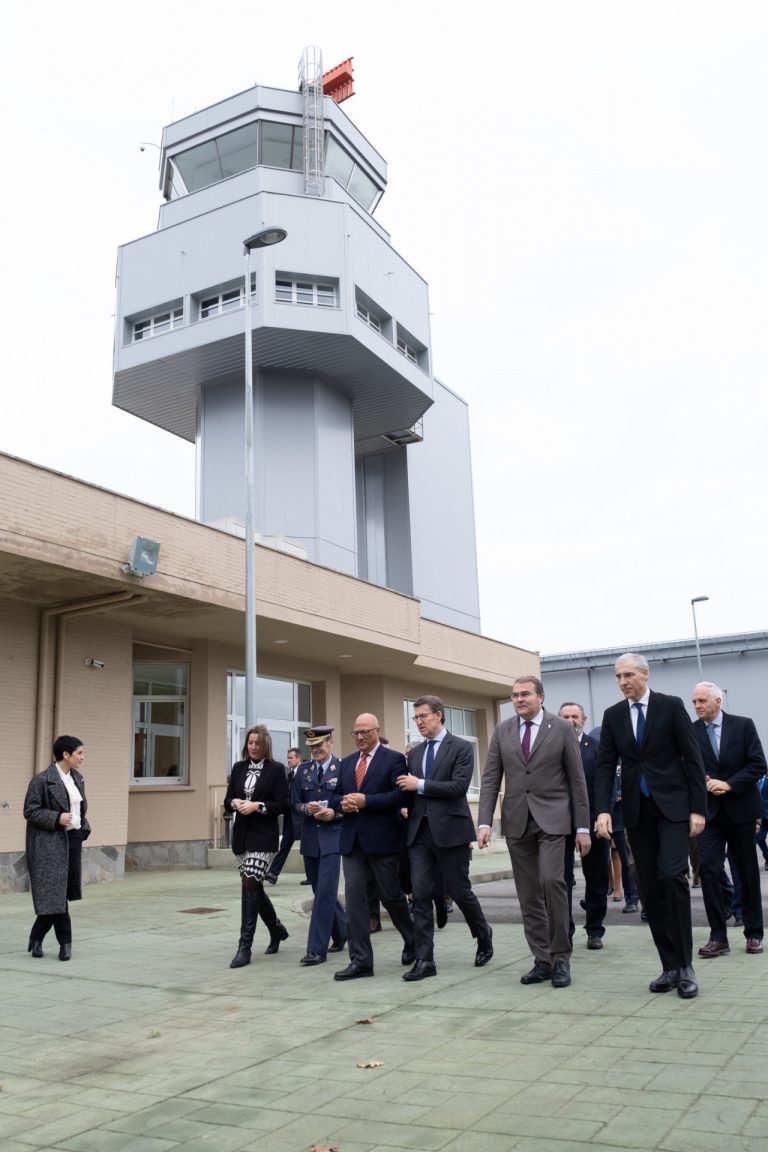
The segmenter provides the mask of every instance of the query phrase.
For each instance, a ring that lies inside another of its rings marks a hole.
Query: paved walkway
[[[580,933],[570,989],[519,985],[530,959],[519,925],[497,923],[494,959],[486,969],[474,970],[472,942],[457,912],[437,937],[438,978],[414,985],[401,981],[400,940],[389,926],[375,938],[376,977],[341,985],[331,980],[345,954],[316,969],[299,968],[308,927],[298,875],[283,877],[272,894],[291,935],[276,957],[264,957],[265,933],[260,929],[251,967],[229,970],[237,939],[239,898],[237,875],[211,871],[135,874],[123,882],[90,887],[74,910],[74,957],[60,964],[52,937],[43,960],[33,960],[25,951],[32,915],[29,895],[0,896],[0,1150],[10,1152],[57,1148],[81,1152],[163,1152],[168,1149],[270,1152],[304,1152],[314,1144],[347,1152],[432,1152],[564,1152],[588,1148],[682,1152],[768,1152],[768,956],[747,957],[741,935],[733,931],[731,956],[697,963],[702,994],[694,1001],[648,994],[647,983],[659,970],[646,926],[610,923],[603,952],[587,952]],[[694,929],[697,947],[708,937],[705,928]],[[476,870],[495,872],[491,861]]]

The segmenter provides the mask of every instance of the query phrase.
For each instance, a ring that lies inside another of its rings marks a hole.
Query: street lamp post
[[[251,254],[253,250],[271,246],[285,240],[287,233],[283,228],[267,227],[244,240],[245,280],[244,284],[245,300],[245,550],[246,557],[245,570],[246,596],[245,649],[246,660],[245,711],[246,729],[257,723],[257,642],[255,536],[255,470],[252,336],[251,267]]]
[[[699,679],[702,682],[703,676],[701,654],[697,627],[696,612],[696,604],[702,602],[710,600],[708,596],[699,596],[691,599],[694,626],[695,644],[698,665]]]

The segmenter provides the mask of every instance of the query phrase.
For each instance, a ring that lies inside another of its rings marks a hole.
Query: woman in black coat
[[[43,956],[42,941],[52,926],[59,944],[59,959],[67,962],[71,957],[72,930],[67,902],[81,899],[81,873],[82,843],[90,833],[90,826],[86,818],[87,804],[83,777],[80,772],[84,756],[83,741],[71,736],[59,736],[53,744],[54,762],[30,782],[24,804],[24,815],[27,822],[26,857],[36,918],[30,937],[28,949],[36,959]]]
[[[233,812],[232,849],[237,858],[242,887],[241,929],[237,952],[229,967],[236,968],[249,964],[257,918],[260,914],[270,934],[270,942],[265,954],[277,953],[281,940],[287,939],[289,933],[278,919],[274,908],[263,887],[264,877],[279,847],[279,817],[289,810],[289,800],[285,766],[272,759],[272,745],[270,733],[264,725],[256,725],[246,733],[242,760],[233,766],[224,803],[225,809]]]

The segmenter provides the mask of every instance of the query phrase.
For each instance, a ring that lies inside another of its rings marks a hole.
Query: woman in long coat
[[[59,959],[67,962],[71,957],[72,930],[67,901],[81,900],[82,844],[91,832],[86,816],[87,805],[83,775],[79,772],[84,758],[83,741],[71,736],[59,736],[53,744],[54,762],[30,781],[24,804],[24,815],[27,822],[26,857],[36,919],[30,936],[28,949],[36,959],[43,956],[42,941],[52,926],[59,944]]]
[[[279,847],[279,817],[288,811],[289,805],[286,771],[284,765],[272,759],[271,735],[265,725],[256,725],[246,733],[242,760],[233,766],[223,807],[235,814],[232,835],[232,849],[237,858],[241,879],[241,926],[238,950],[229,967],[236,968],[249,964],[257,917],[261,916],[269,931],[270,943],[266,950],[267,955],[277,953],[280,944],[288,935],[263,887],[264,878]]]

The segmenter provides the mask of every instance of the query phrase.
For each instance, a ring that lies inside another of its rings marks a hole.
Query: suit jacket
[[[302,762],[297,769],[292,783],[291,798],[292,811],[300,822],[300,850],[302,855],[312,857],[340,854],[341,821],[338,817],[334,822],[317,821],[314,816],[305,814],[304,807],[309,802],[326,800],[330,806],[338,781],[341,762],[338,757],[333,756],[322,781],[318,784],[318,770],[314,761]]]
[[[474,768],[474,752],[470,743],[450,733],[446,733],[437,749],[431,771],[425,782],[423,793],[407,793],[410,812],[407,828],[408,845],[412,844],[416,837],[422,819],[427,818],[432,839],[437,847],[455,847],[468,844],[477,838],[467,799],[467,794]],[[426,741],[411,750],[407,767],[413,775],[422,778],[427,746]]]
[[[693,813],[705,815],[707,811],[707,797],[702,756],[692,723],[680,698],[651,691],[646,715],[642,745],[638,746],[634,736],[628,701],[623,700],[608,708],[604,713],[595,779],[597,813],[610,812],[612,791],[617,763],[621,760],[622,802],[625,825],[629,829],[636,827],[640,817],[640,779],[644,774],[650,793],[665,817],[674,821],[685,821]]]
[[[704,720],[693,722],[707,776],[727,781],[733,790],[719,797],[708,792],[708,818],[712,818],[721,808],[735,822],[753,822],[762,818],[762,806],[758,783],[767,771],[765,757],[753,720],[723,712],[719,758],[715,757]]]
[[[481,785],[478,824],[491,826],[497,798],[503,781],[504,789],[501,817],[501,830],[506,837],[519,838],[524,834],[530,813],[544,833],[567,836],[575,828],[589,828],[589,805],[583,767],[576,734],[569,722],[545,710],[527,765],[523,760],[518,717],[514,716],[497,725],[492,737]]]
[[[285,765],[272,760],[265,760],[251,799],[265,804],[267,811],[243,816],[236,813],[232,806],[233,799],[246,799],[244,786],[249,766],[249,761],[240,761],[233,766],[224,803],[224,808],[234,813],[232,836],[232,851],[237,855],[250,851],[277,852],[279,845],[279,824],[278,817],[288,811],[288,789]]]
[[[593,829],[596,816],[595,799],[595,770],[599,745],[599,739],[583,733],[579,745],[587,792],[589,807],[589,828]]]
[[[369,763],[360,790],[356,786],[355,771],[360,755],[356,752],[342,759],[339,777],[332,803],[337,812],[341,812],[341,800],[345,794],[361,791],[366,797],[366,806],[359,813],[344,813],[341,822],[340,848],[343,855],[348,855],[357,848],[370,855],[393,855],[399,852],[401,832],[399,810],[404,804],[403,794],[396,784],[397,777],[408,773],[407,765],[402,754],[380,744]]]

